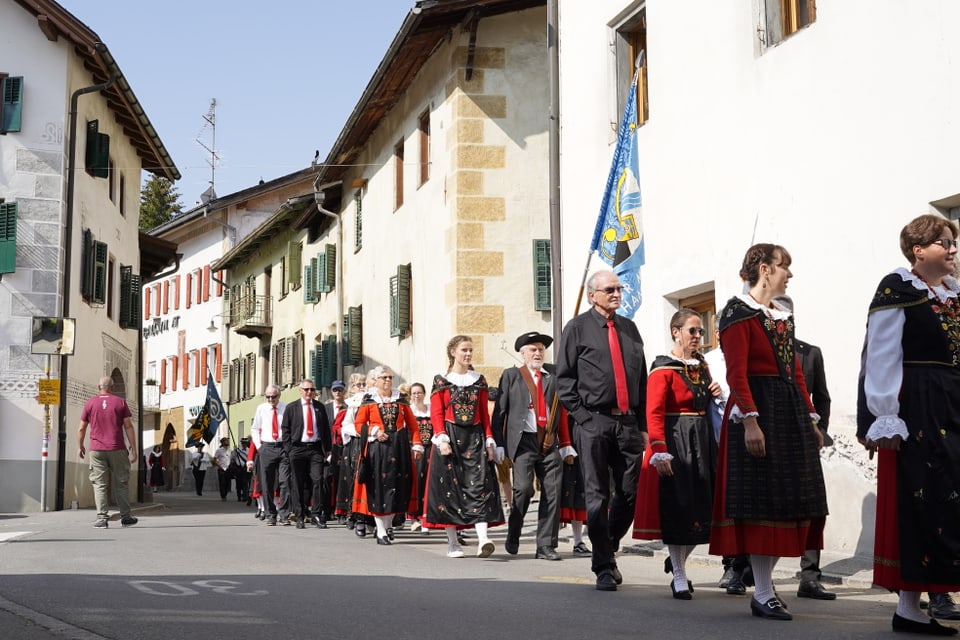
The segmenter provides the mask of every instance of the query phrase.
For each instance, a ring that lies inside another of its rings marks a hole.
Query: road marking
[[[199,591],[186,585],[170,581],[150,580],[134,580],[127,583],[139,591],[148,595],[170,597],[199,596]],[[226,580],[201,580],[188,583],[200,589],[206,589],[219,594],[239,596],[260,596],[269,594],[264,590],[256,590],[248,592],[237,591],[237,587],[241,585],[241,582]]]
[[[9,532],[0,532],[0,542],[5,542],[21,536],[28,535],[33,532],[27,531],[13,531]]]
[[[78,627],[10,601],[0,596],[0,609],[33,623],[46,629],[56,636],[72,640],[110,640],[108,638]]]

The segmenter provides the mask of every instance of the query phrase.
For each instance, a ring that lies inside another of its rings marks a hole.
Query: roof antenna
[[[211,169],[210,187],[201,194],[201,201],[205,204],[217,197],[215,191],[215,177],[216,165],[220,158],[216,150],[216,117],[215,113],[217,102],[215,98],[212,98],[208,112],[203,118],[205,123],[198,134],[195,141],[210,154],[210,158],[207,162]],[[209,127],[211,134],[211,142],[210,146],[206,145],[200,138]]]

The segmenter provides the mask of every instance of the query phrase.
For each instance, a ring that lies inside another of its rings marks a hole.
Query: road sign
[[[55,405],[59,404],[60,392],[60,379],[39,379],[39,403],[47,405]]]

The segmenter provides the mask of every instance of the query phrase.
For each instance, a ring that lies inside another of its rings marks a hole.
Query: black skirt
[[[682,415],[678,416],[667,416],[667,450],[675,459],[672,465],[673,475],[659,478],[659,508],[662,539],[665,544],[695,545],[709,542],[717,459],[717,449],[709,419],[705,416]]]
[[[342,446],[342,454],[340,458],[336,498],[336,513],[341,515],[350,514],[353,508],[353,493],[356,465],[360,449],[359,437],[352,437],[348,443]]]
[[[484,429],[479,424],[463,428],[447,421],[445,430],[451,441],[452,453],[447,456],[440,455],[439,446],[434,446],[431,454],[428,479],[425,514],[427,525],[442,526],[452,525],[460,527],[472,526],[480,521],[498,525],[504,522],[504,518],[494,462],[487,460]]]
[[[366,485],[367,508],[371,514],[386,515],[407,512],[414,484],[414,476],[409,432],[405,429],[395,431],[388,432],[389,438],[385,441],[374,440],[367,444],[367,460],[372,473],[371,479]]]

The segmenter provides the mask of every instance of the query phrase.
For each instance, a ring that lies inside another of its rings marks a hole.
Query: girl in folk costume
[[[411,531],[421,531],[421,516],[423,512],[429,461],[433,446],[431,440],[433,432],[429,405],[425,403],[426,395],[425,387],[422,383],[416,382],[410,385],[410,405],[419,430],[421,444],[423,448],[423,454],[415,460],[416,484],[416,503],[409,515],[412,520]]]
[[[793,314],[775,304],[774,298],[784,294],[791,275],[789,253],[779,245],[763,243],[752,246],[746,253],[740,275],[750,286],[748,293],[730,299],[718,320],[730,391],[720,437],[709,552],[718,555],[749,554],[755,582],[755,593],[751,601],[751,614],[765,619],[792,620],[792,616],[774,590],[771,575],[780,556],[802,556],[806,550],[821,549],[827,504],[819,453],[823,436],[815,423],[819,418],[811,402],[795,350]]]
[[[155,444],[146,460],[146,465],[148,472],[148,483],[152,488],[153,492],[157,492],[158,488],[165,485],[164,472],[166,469],[163,455],[161,445]]]
[[[700,316],[692,309],[679,309],[669,323],[674,345],[669,354],[657,357],[648,378],[646,407],[649,442],[640,471],[633,537],[639,539],[662,539],[670,554],[664,565],[666,572],[674,574],[671,589],[674,599],[692,600],[692,588],[685,575],[686,560],[696,545],[709,543],[717,449],[708,415],[710,398],[720,393],[720,386],[711,379],[709,371],[699,352],[703,328]]]
[[[395,514],[404,514],[412,507],[415,496],[414,460],[419,459],[423,451],[420,441],[420,433],[406,397],[392,388],[394,376],[390,368],[380,366],[372,370],[377,383],[368,392],[356,413],[355,424],[358,432],[368,434],[367,441],[359,443],[365,449],[361,452],[370,471],[369,479],[357,478],[353,492],[353,512],[373,516],[376,524],[377,545],[390,545],[393,538],[392,520]]]
[[[434,445],[429,467],[424,526],[430,528],[446,528],[448,543],[448,557],[459,558],[465,556],[456,534],[458,528],[475,527],[478,537],[478,557],[489,557],[496,547],[488,538],[488,525],[503,524],[504,519],[494,464],[495,447],[489,414],[487,384],[483,376],[471,369],[473,346],[469,336],[457,335],[447,345],[449,368],[447,374],[435,376],[431,396],[431,411]]]

